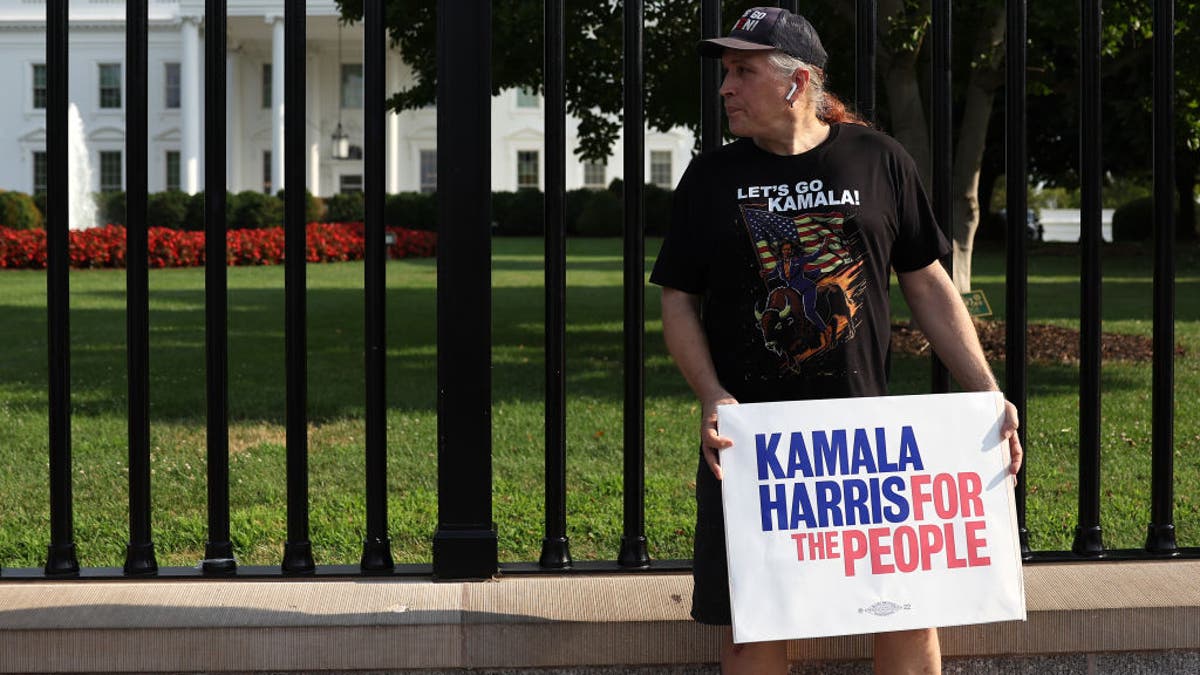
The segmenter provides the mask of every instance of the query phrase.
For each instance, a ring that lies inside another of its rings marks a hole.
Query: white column
[[[196,17],[184,17],[181,24],[182,42],[181,66],[180,70],[182,131],[180,167],[181,173],[181,189],[188,194],[194,194],[199,190],[200,178],[200,124],[201,106],[199,69],[200,61],[199,28]]]
[[[398,114],[389,112],[386,117],[386,190],[390,195],[399,192],[401,183],[400,146],[402,140],[400,118]],[[401,61],[393,50],[387,52],[386,95],[389,97],[400,89],[400,77]]]
[[[226,147],[227,167],[227,187],[235,192],[240,190],[241,183],[242,152],[240,151],[243,145],[241,118],[241,109],[244,105],[239,95],[240,83],[238,78],[239,64],[237,53],[232,49],[227,52],[226,67],[226,111],[227,143]]]
[[[266,19],[272,25],[273,31],[272,54],[272,158],[271,177],[272,193],[284,188],[284,89],[285,85],[284,70],[284,22],[282,16],[271,16]]]
[[[306,138],[308,146],[308,164],[306,174],[308,189],[313,195],[320,195],[320,152],[322,136],[321,125],[322,121],[320,100],[321,65],[322,61],[319,57],[309,60],[307,67],[306,118]]]

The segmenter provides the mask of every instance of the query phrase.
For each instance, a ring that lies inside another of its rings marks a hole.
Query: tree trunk
[[[991,66],[981,65],[972,70],[966,90],[951,178],[952,209],[953,267],[952,280],[960,293],[971,289],[971,269],[974,238],[980,222],[979,182],[988,129],[996,92],[1001,82],[1001,72]],[[994,52],[1002,47],[1005,28],[1005,12],[996,8],[986,17],[978,36],[982,52]]]
[[[971,267],[974,238],[980,222],[979,182],[989,120],[995,97],[995,88],[987,88],[973,75],[967,89],[966,98],[953,165],[951,183],[953,221],[952,225],[953,245],[953,281],[961,293],[970,290]]]
[[[929,129],[916,71],[914,55],[902,54],[891,57],[883,74],[883,79],[891,116],[891,135],[906,148],[915,161],[923,184],[929,187],[932,176]]]

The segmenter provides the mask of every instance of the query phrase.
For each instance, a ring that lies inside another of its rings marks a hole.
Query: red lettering
[[[924,504],[930,502],[932,498],[923,488],[928,488],[932,478],[927,474],[919,474],[913,476],[910,483],[913,495],[912,503],[913,513],[913,519],[917,521],[924,521]]]
[[[956,557],[955,538],[952,524],[947,522],[944,526],[945,534],[945,542],[947,562],[947,568],[952,569],[966,567],[967,563],[965,559]]]
[[[935,553],[942,551],[943,545],[942,531],[937,525],[920,525],[918,529],[921,542],[921,570],[931,570],[931,556]]]
[[[835,559],[840,557],[838,550],[838,531],[829,531],[824,533],[826,550],[828,558]]]
[[[850,577],[855,576],[855,562],[860,559],[865,557],[867,553],[867,539],[863,532],[856,530],[845,530],[843,537],[845,545],[845,555],[844,564],[845,576]]]
[[[910,526],[902,526],[896,529],[893,544],[894,555],[897,569],[903,573],[914,572],[918,568],[920,554],[917,533]]]
[[[809,556],[811,560],[822,560],[826,558],[823,538],[821,533],[811,533],[808,539]]]
[[[883,562],[883,557],[891,552],[891,547],[887,544],[883,542],[883,538],[890,534],[890,528],[872,528],[868,530],[868,535],[870,542],[871,564],[872,574],[889,574],[895,571],[892,565]]]
[[[957,504],[957,492],[954,479],[950,474],[943,473],[937,475],[933,480],[934,503],[935,511],[940,519],[949,519],[955,516]]]
[[[982,482],[980,476],[976,473],[959,473],[958,478],[958,487],[960,502],[960,512],[963,517],[979,517],[985,515],[980,497],[982,490]]]
[[[982,566],[990,566],[990,557],[980,555],[980,549],[986,547],[987,543],[986,539],[982,536],[981,531],[985,530],[986,524],[984,520],[970,521],[965,523],[967,550],[967,559],[971,567]]]
[[[803,533],[791,534],[791,538],[796,542],[797,556],[798,561],[805,561],[803,541],[806,535]]]

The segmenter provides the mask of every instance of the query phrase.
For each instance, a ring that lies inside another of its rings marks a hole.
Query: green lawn
[[[568,516],[572,555],[577,559],[615,559],[621,534],[622,437],[620,241],[570,240],[568,308]],[[362,265],[345,263],[309,266],[310,471],[312,540],[317,564],[357,563],[364,529],[363,452]],[[283,267],[230,268],[231,531],[242,564],[279,564],[285,533]],[[540,239],[497,239],[494,244],[493,366],[495,509],[502,561],[537,560],[542,533],[543,427],[543,278]],[[76,541],[83,566],[121,565],[127,540],[124,271],[90,270],[71,272],[72,381]],[[151,271],[151,413],[155,543],[160,565],[194,565],[202,556],[206,530],[202,268]],[[389,528],[397,561],[427,561],[436,518],[435,261],[388,262]],[[45,273],[7,270],[0,275],[0,460],[7,469],[0,476],[0,566],[33,567],[43,564],[49,530],[47,473]],[[646,307],[646,448],[647,524],[652,558],[690,558],[696,404],[662,348],[657,288],[648,287]],[[1078,368],[1036,363],[1030,367],[1028,521],[1035,549],[1069,549],[1074,525],[1077,473]],[[1150,462],[1150,364],[1106,364],[1104,371],[1103,526],[1107,546],[1139,547],[1147,524]],[[1200,545],[1200,419],[1190,406],[1200,388],[1200,263],[1193,248],[1179,256],[1176,331],[1188,355],[1177,360],[1176,517],[1181,545]],[[1148,254],[1105,258],[1105,331],[1150,334],[1151,258]],[[1040,250],[1030,258],[1030,321],[1073,325],[1078,315],[1078,259]],[[975,260],[976,280],[999,313],[1003,311],[1003,258],[999,252],[981,251]],[[926,360],[896,357],[893,388],[898,394],[924,391],[929,377]],[[648,242],[648,265],[659,244]]]

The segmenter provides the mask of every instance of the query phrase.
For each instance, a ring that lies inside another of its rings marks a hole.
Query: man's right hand
[[[702,401],[702,408],[700,430],[701,447],[706,461],[710,469],[718,480],[722,480],[723,474],[720,465],[719,452],[732,446],[733,442],[728,438],[719,435],[717,420],[717,406],[725,404],[737,404],[737,400],[727,392],[721,391]]]

